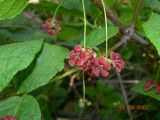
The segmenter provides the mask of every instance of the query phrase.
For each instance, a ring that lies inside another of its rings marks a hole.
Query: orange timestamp
[[[129,109],[129,110],[134,111],[132,110],[137,110],[142,111],[149,110],[150,106],[151,105],[120,105],[119,110],[122,111]]]

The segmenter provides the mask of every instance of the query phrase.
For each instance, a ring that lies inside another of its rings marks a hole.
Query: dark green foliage
[[[129,119],[127,110],[121,110],[120,108],[126,104],[116,72],[112,70],[110,76],[106,78],[90,78],[85,74],[86,90],[86,98],[89,105],[82,109],[80,106],[79,100],[82,96],[82,72],[75,68],[71,68],[68,64],[69,52],[75,45],[79,44],[83,45],[83,25],[84,25],[82,4],[81,0],[41,0],[37,3],[30,3],[29,0],[0,0],[0,93],[0,119],[4,116],[9,115],[16,116],[20,120],[54,120],[64,118],[71,120],[76,120],[80,119],[89,120],[124,120]],[[148,110],[131,110],[132,118],[136,120],[156,120],[160,119],[159,106],[160,108],[160,95],[155,92],[155,88],[145,92],[143,88],[146,81],[151,79],[160,81],[160,71],[158,75],[160,48],[160,0],[143,0],[137,15],[135,13],[134,15],[138,0],[123,0],[128,2],[118,2],[118,0],[105,0],[105,3],[114,14],[121,21],[124,26],[129,26],[134,23],[134,30],[137,35],[144,39],[148,44],[144,45],[130,37],[125,42],[123,39],[126,35],[123,26],[116,26],[113,19],[108,19],[108,38],[109,52],[111,50],[120,53],[126,64],[125,69],[121,72],[121,76],[125,89],[129,104],[134,106],[139,105],[149,105]],[[86,41],[87,47],[91,47],[97,52],[97,56],[104,55],[105,53],[105,28],[103,11],[101,11],[95,3],[92,2],[95,0],[85,0],[85,5],[87,17],[87,32]],[[46,19],[52,18],[58,5],[58,1],[62,1],[61,5],[56,15],[56,19],[61,23],[61,31],[53,37],[49,36],[43,28],[43,24]],[[74,80],[74,83],[72,87],[68,84]],[[131,20],[136,17],[135,21]]]

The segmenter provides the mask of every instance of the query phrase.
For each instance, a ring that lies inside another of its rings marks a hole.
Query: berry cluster
[[[58,23],[57,19],[53,18],[49,18],[47,19],[46,19],[44,24],[43,27],[49,34],[50,36],[54,36],[61,31],[61,26],[59,22]]]
[[[81,45],[76,45],[73,50],[71,50],[70,54],[70,58],[69,63],[71,67],[76,66],[81,70],[85,72],[91,77],[101,76],[106,77],[110,74],[109,73],[108,71],[112,68],[110,67],[116,68],[114,69],[118,72],[121,72],[121,69],[123,69],[125,64],[123,60],[121,58],[120,54],[112,52],[110,54],[110,59],[106,59],[105,56],[101,56],[97,58],[95,52],[94,53],[93,49],[88,48],[84,49]]]
[[[110,58],[112,62],[113,68],[115,68],[117,72],[121,72],[121,69],[124,68],[125,63],[124,62],[121,58],[120,54],[118,53],[111,52],[110,54]]]
[[[6,116],[4,116],[0,119],[3,120],[18,120],[18,118],[14,116],[8,115]]]
[[[156,89],[156,93],[159,94],[160,94],[160,82],[158,82],[153,80],[149,80],[145,83],[144,88],[144,90],[147,91],[153,88],[154,86]]]

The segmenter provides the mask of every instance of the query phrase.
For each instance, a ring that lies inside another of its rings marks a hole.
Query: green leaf
[[[82,4],[81,0],[65,0],[62,2],[62,6],[69,9],[75,9],[82,10]]]
[[[82,1],[80,0],[65,0],[63,1],[62,2],[62,6],[65,8],[75,10],[79,10],[79,11],[83,12],[82,5]],[[90,1],[89,0],[85,0],[85,7],[87,14],[89,12],[90,8]]]
[[[5,1],[0,1],[0,12],[1,10],[0,15],[0,20],[12,18],[21,13],[23,9],[27,6],[29,0],[3,0]]]
[[[143,95],[149,96],[160,101],[160,95],[156,94],[156,90],[157,89],[153,88],[152,89],[148,91],[144,91],[143,87],[144,89],[144,84],[147,82],[145,80],[141,80],[138,84],[134,85],[131,90],[135,92],[139,93]]]
[[[46,1],[41,1],[37,4],[29,4],[28,7],[29,9],[33,10],[37,9],[35,10],[38,10],[42,12],[46,11],[47,12],[54,12],[56,9],[58,4],[53,3]],[[58,11],[58,13],[63,13],[64,15],[79,16],[83,16],[83,13],[77,9],[72,10],[74,9],[69,9],[65,7],[63,7],[63,4]],[[62,0],[64,1],[66,0]]]
[[[20,43],[16,43],[0,46],[0,91],[2,91],[8,84],[12,79],[13,77],[17,72],[22,70],[28,67],[33,60],[36,54],[40,51],[42,44],[42,40],[38,40],[34,41],[29,41]]]
[[[153,13],[152,13],[151,17],[143,24],[143,28],[147,37],[148,37],[151,43],[155,46],[157,50],[159,55],[160,55],[160,23],[159,25],[160,21],[160,15]]]
[[[25,29],[27,30],[21,30],[17,31],[19,30],[15,31],[14,32],[12,35],[11,37],[10,35],[10,39],[13,41],[21,41],[36,40],[42,38],[47,39],[48,38],[49,40],[50,36],[48,34],[43,31],[39,30],[29,29]]]
[[[160,10],[160,1],[158,0],[151,0],[153,1],[149,0],[145,0],[142,5],[145,7],[148,7],[153,9],[154,10]]]
[[[80,30],[75,28],[75,27],[66,26],[62,26],[62,28],[61,33],[57,35],[58,39],[61,40],[72,40],[76,39],[78,35],[80,35],[81,30],[80,32]]]
[[[98,28],[92,32],[87,36],[86,41],[86,45],[89,47],[94,47],[104,42],[105,40],[105,28]],[[118,28],[116,27],[112,24],[108,26],[108,39],[109,39],[118,33]],[[83,41],[80,43],[83,44]]]
[[[12,97],[7,99],[7,100],[0,101],[0,118],[1,118],[5,115],[13,115],[17,117],[18,119],[19,120],[40,120],[41,118],[41,114],[39,105],[34,97],[27,95],[25,95],[21,97],[17,96]]]
[[[63,70],[64,66],[64,60],[69,54],[68,50],[62,47],[57,46],[55,45],[45,44],[41,54],[38,59],[35,67],[31,73],[24,81],[21,86],[19,90],[19,93],[25,92],[29,92],[35,89],[48,83],[56,74],[62,70]]]

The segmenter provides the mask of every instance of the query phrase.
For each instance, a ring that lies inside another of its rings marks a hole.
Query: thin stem
[[[54,15],[53,19],[55,19],[55,17],[57,13],[57,12],[61,5],[63,0],[61,0],[56,9],[54,13]]]
[[[127,95],[124,87],[120,73],[116,72],[120,85],[122,93],[123,94],[126,106],[129,106]],[[133,120],[130,109],[127,107],[127,109],[130,120]]]
[[[85,80],[84,71],[82,74],[83,79],[82,77],[83,81],[83,100],[85,100]]]
[[[86,12],[85,7],[84,0],[82,0],[83,11],[84,19],[84,50],[86,50],[86,25],[87,25]],[[82,73],[83,85],[83,100],[85,100],[85,81],[84,72]]]
[[[48,82],[51,83],[64,78],[78,71],[78,69],[72,69],[59,76],[53,78]]]
[[[82,116],[84,111],[84,109],[83,107],[80,111],[79,115],[78,120],[82,120]]]
[[[106,60],[108,57],[108,35],[107,26],[108,28],[107,23],[107,18],[106,9],[105,5],[104,0],[101,0],[103,8],[104,15],[105,19],[105,30],[106,44]]]
[[[86,49],[86,26],[87,28],[86,24],[87,26],[86,14],[85,7],[84,0],[82,0],[83,11],[84,19],[84,49]]]
[[[85,105],[85,100],[86,102],[85,97],[85,80],[84,71],[83,71],[82,75],[83,83],[82,81],[83,89],[83,98],[82,101],[83,99],[83,104]],[[81,110],[79,116],[79,120],[81,120],[83,114],[84,108],[81,108]],[[85,106],[84,106],[84,107],[85,107]]]
[[[142,0],[138,0],[137,5],[136,7],[133,15],[131,24],[135,24],[135,22],[137,18],[140,7],[142,3]]]
[[[96,26],[92,24],[86,19],[86,22],[87,26],[88,26],[94,29],[95,27],[96,29]],[[84,18],[80,18],[80,21],[81,19],[84,23]]]

